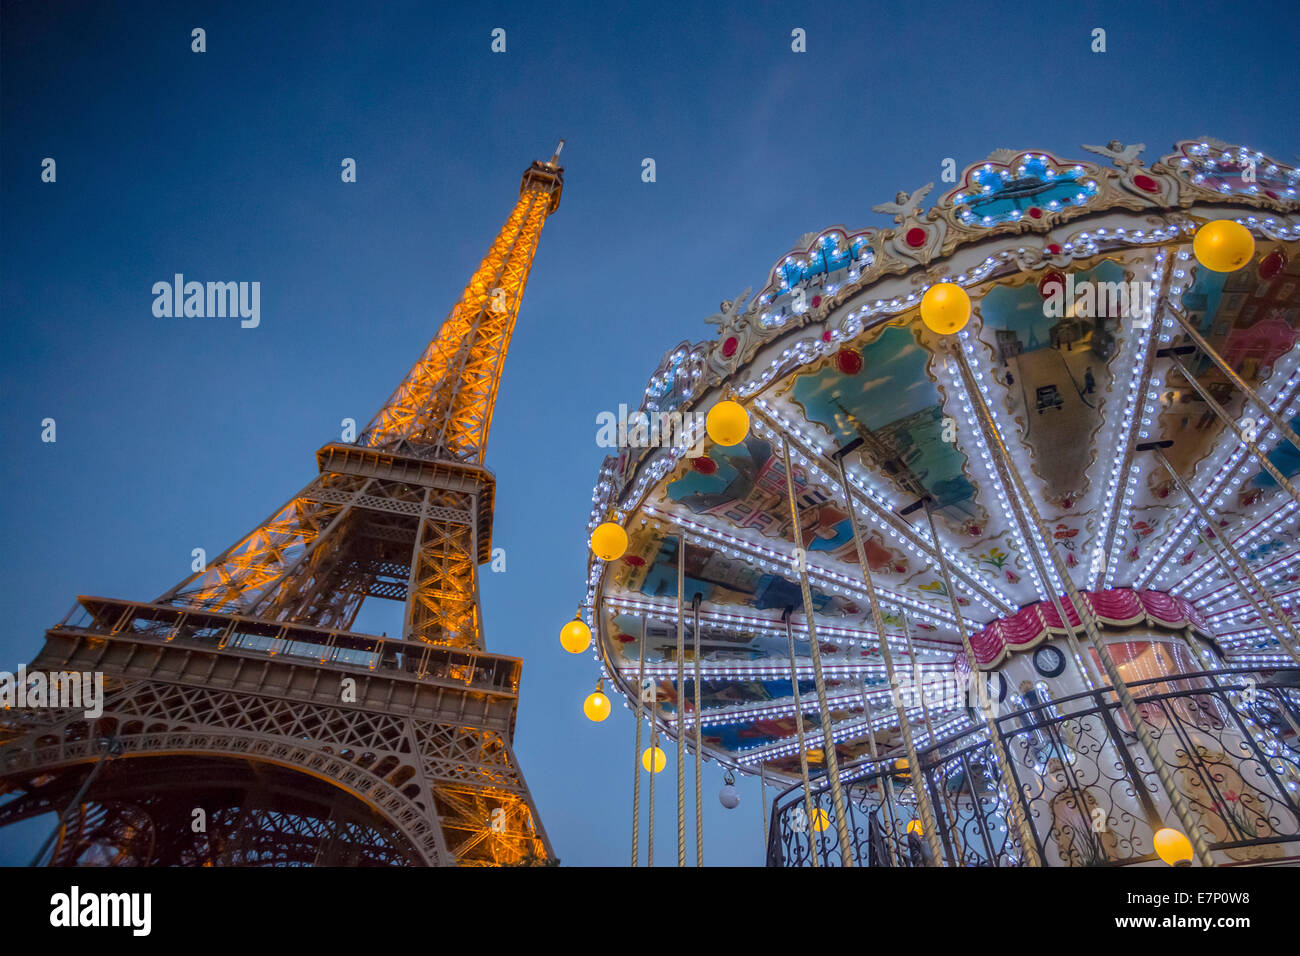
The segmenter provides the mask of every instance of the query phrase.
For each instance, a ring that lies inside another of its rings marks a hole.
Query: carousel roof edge
[[[635,415],[684,413],[724,385],[765,346],[784,335],[827,320],[837,310],[882,280],[930,270],[966,247],[991,240],[1028,236],[1047,237],[1061,225],[1117,211],[1175,217],[1172,233],[1195,231],[1189,213],[1202,206],[1234,207],[1286,215],[1300,212],[1300,171],[1248,146],[1203,137],[1175,142],[1173,150],[1147,167],[1141,157],[1146,144],[1083,145],[1082,149],[1109,160],[1111,165],[1059,158],[1046,151],[998,149],[962,170],[955,184],[928,209],[920,209],[933,184],[897,194],[894,202],[873,206],[873,211],[893,216],[894,227],[851,229],[838,225],[802,235],[768,273],[767,283],[756,297],[748,288],[704,320],[719,327],[716,337],[695,342],[683,341],[665,354],[651,376]],[[603,459],[587,529],[602,521],[608,511],[625,512],[688,451],[689,442],[679,448],[651,448],[639,456],[624,451]],[[1019,249],[1016,258],[1035,256],[1045,266],[1093,256],[1104,249],[1086,234],[1075,249]],[[881,309],[886,321],[916,305],[910,300],[897,309]],[[1020,212],[1025,195],[1053,196]],[[1272,235],[1272,219],[1251,223]],[[844,272],[847,281],[826,285],[826,278]],[[813,295],[804,286],[823,281]],[[748,390],[757,392],[766,382],[757,382]]]

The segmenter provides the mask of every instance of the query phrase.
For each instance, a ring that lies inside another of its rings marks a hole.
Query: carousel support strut
[[[846,805],[839,776],[838,758],[833,737],[831,716],[827,702],[818,639],[814,622],[815,612],[812,601],[798,507],[794,487],[794,475],[791,463],[788,441],[782,441],[784,466],[792,526],[792,534],[798,560],[798,573],[813,670],[814,684],[819,706],[826,764],[836,819],[836,827],[840,843],[842,864],[846,867],[854,866],[853,851],[848,822]]]
[[[1078,614],[1088,640],[1110,683],[1119,705],[1135,730],[1140,744],[1156,773],[1162,788],[1202,866],[1215,866],[1207,844],[1185,798],[1177,787],[1172,774],[1146,724],[1142,719],[1130,690],[1117,669],[1102,639],[1090,605],[1083,599],[1056,550],[1044,545],[1043,550],[1052,564]],[[1010,487],[1009,502],[1040,543],[1051,540],[1032,497],[1015,467],[982,393],[978,387],[962,346],[956,342],[952,349],[960,371],[963,384],[983,434],[984,442],[996,467]],[[1049,579],[1044,578],[1044,586],[1054,595]],[[1071,627],[1069,620],[1062,614],[1063,623]],[[1141,781],[1134,779],[1135,786],[1141,786]]]
[[[838,466],[842,485],[846,490],[846,503],[851,529],[884,664],[897,714],[911,772],[924,834],[928,842],[935,866],[945,866],[946,862],[938,832],[937,818],[925,787],[921,781],[922,771],[909,720],[897,690],[899,686],[880,608],[865,550],[852,495],[849,489],[843,458],[862,444],[862,439],[858,437],[833,454]]]
[[[703,867],[703,836],[701,782],[701,751],[702,747],[701,704],[700,633],[699,613],[703,595],[697,592],[692,599],[693,623],[694,688],[693,703],[694,720],[695,782],[696,848],[697,866]]]
[[[1030,867],[1038,867],[1043,864],[1038,854],[1036,837],[1026,818],[1022,804],[1022,794],[1011,771],[1011,765],[990,706],[986,706],[985,694],[975,702],[976,709],[982,714],[1003,788],[1007,791],[1009,812],[1019,837],[1024,857]],[[921,500],[941,575],[967,660],[971,668],[971,680],[980,681],[982,673],[967,632],[933,516],[933,498],[928,497]]]
[[[1192,504],[1200,519],[1218,542],[1217,548],[1207,535],[1200,535],[1216,561],[1251,605],[1260,619],[1273,633],[1279,645],[1300,665],[1300,638],[1288,615],[1284,614],[1267,590],[1227,537],[1214,531],[1214,524],[1205,506],[1165,456],[1162,449],[1173,443],[1168,441],[1142,443],[1136,447],[1140,451],[1152,451],[1186,499]],[[1271,612],[1271,616],[1262,609],[1256,594],[1262,597]],[[1249,585],[1241,579],[1243,574],[1248,581]]]
[[[793,607],[786,607],[782,617],[788,642],[791,670],[791,680],[794,703],[797,744],[799,752],[801,774],[804,792],[805,814],[809,831],[809,839],[810,853],[814,867],[820,866],[819,853],[816,845],[818,832],[813,825],[816,820],[812,801],[803,715],[803,710],[798,683],[797,664],[791,621]]]
[[[1180,361],[1176,355],[1183,349],[1167,349],[1156,353],[1160,356],[1169,355],[1173,364],[1183,375],[1186,380],[1226,427],[1230,428],[1258,460],[1260,464],[1291,497],[1296,503],[1300,505],[1300,492],[1275,465],[1241,426]],[[1151,444],[1145,442],[1139,449]]]
[[[677,854],[679,867],[686,866],[685,835],[685,780],[684,749],[685,745],[684,728],[685,709],[684,676],[684,608],[683,603],[685,552],[685,534],[678,534],[677,587],[677,632],[676,655],[677,660],[675,721],[676,737]]]
[[[1289,426],[1240,376],[1209,343],[1178,308],[1171,308],[1167,310],[1182,328],[1192,342],[1212,361],[1232,384],[1268,417],[1270,421],[1283,437],[1296,449],[1300,451],[1300,438]]]

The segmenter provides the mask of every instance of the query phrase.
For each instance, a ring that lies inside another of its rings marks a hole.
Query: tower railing
[[[985,727],[971,725],[918,751],[919,774],[893,756],[841,766],[854,861],[861,866],[891,866],[890,841],[902,866],[929,865],[929,849],[915,812],[917,776],[936,807],[945,862],[949,866],[1020,866],[1023,855],[1008,812],[1010,799],[1019,800],[1032,829],[1040,860],[1047,866],[1119,866],[1159,863],[1151,839],[1157,828],[1178,825],[1161,792],[1156,774],[1111,689],[1103,688],[997,715],[995,722],[1019,792],[1009,795],[1003,787]],[[1300,861],[1300,668],[1229,668],[1130,682],[1138,712],[1190,804],[1217,865],[1263,865]],[[821,865],[837,866],[841,852],[826,773],[812,779],[813,820],[809,821],[801,782],[788,788],[773,801],[767,856],[768,866],[810,866],[815,852]]]
[[[518,692],[522,666],[520,659],[502,655],[313,626],[307,623],[291,623],[170,606],[95,597],[82,597],[75,608],[49,633],[79,634],[123,640],[146,641],[183,647],[214,648],[271,658],[281,656],[331,668],[373,673],[434,684],[447,684],[496,695],[515,696]]]

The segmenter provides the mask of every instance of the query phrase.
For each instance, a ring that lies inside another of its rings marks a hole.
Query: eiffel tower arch
[[[501,372],[541,229],[559,203],[564,181],[558,149],[549,162],[534,162],[523,175],[518,202],[434,340],[354,443],[328,443],[317,452],[317,476],[206,567],[148,603],[83,596],[66,618],[50,629],[28,672],[92,672],[105,677],[104,713],[94,720],[78,710],[21,708],[0,712],[0,827],[52,811],[61,814],[51,862],[56,865],[505,865],[550,860],[551,848],[512,749],[522,661],[484,650],[477,567],[490,559],[495,481],[483,461]],[[372,598],[404,603],[403,633],[395,639],[352,631],[362,604]]]

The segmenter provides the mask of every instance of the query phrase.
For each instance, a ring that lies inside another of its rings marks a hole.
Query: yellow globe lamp
[[[1155,850],[1160,859],[1170,866],[1190,866],[1193,859],[1193,848],[1188,838],[1178,830],[1170,828],[1162,828],[1153,835],[1153,842]]]
[[[594,722],[602,722],[610,716],[611,710],[611,703],[608,697],[598,689],[587,697],[583,706],[585,717]]]
[[[829,815],[824,809],[816,808],[813,813],[811,825],[814,831],[820,833],[825,831],[829,826]]]
[[[953,283],[940,282],[933,285],[924,293],[920,306],[921,318],[926,327],[937,334],[946,335],[958,332],[966,325],[971,313],[971,304],[969,296],[964,289]]]
[[[578,618],[576,618],[562,627],[560,634],[560,643],[565,650],[575,654],[582,653],[590,646],[592,634],[589,627]]]
[[[744,440],[749,430],[749,416],[744,407],[737,402],[730,400],[725,400],[715,404],[707,413],[705,425],[708,435],[713,442],[722,446],[733,446]]]
[[[614,522],[604,522],[596,527],[591,536],[590,541],[591,550],[599,558],[606,561],[616,560],[624,555],[628,546],[628,536],[622,526]]]
[[[1226,273],[1236,271],[1249,262],[1254,255],[1255,241],[1249,230],[1244,226],[1232,220],[1216,220],[1200,226],[1193,239],[1193,252],[1198,262],[1209,270]]]
[[[646,771],[650,773],[657,773],[661,772],[665,769],[667,761],[665,752],[660,747],[650,747],[643,752],[642,759],[642,764]]]
[[[918,820],[913,820],[908,823],[906,830],[909,834],[915,834],[918,836],[923,836],[923,828],[921,822]]]

